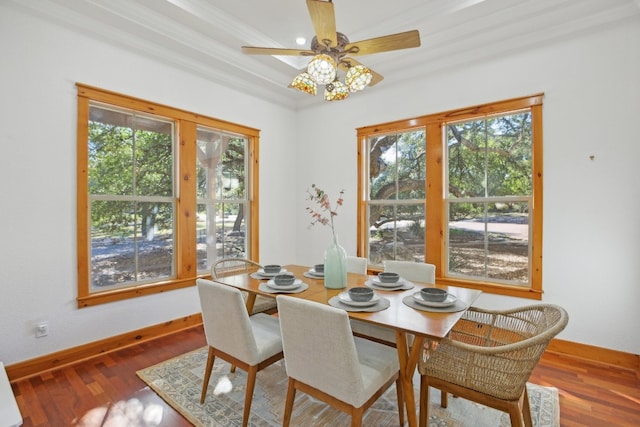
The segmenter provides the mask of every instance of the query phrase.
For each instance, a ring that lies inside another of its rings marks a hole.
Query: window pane
[[[370,151],[369,164],[369,177],[370,199],[374,200],[425,199],[425,180],[426,174],[425,151],[425,130],[417,130],[394,134],[372,137],[368,139]]]
[[[92,105],[90,109],[89,136],[89,194],[164,196],[171,196],[173,192],[172,159],[173,125],[169,122],[136,115],[129,112],[114,111]]]
[[[173,203],[142,203],[123,201],[110,201],[96,200],[91,203],[91,267],[91,286],[93,290],[106,290],[109,286],[120,285],[138,281],[146,281],[152,279],[173,277]]]
[[[404,260],[424,262],[425,244],[425,237],[424,204],[398,205],[377,205],[369,204],[370,227],[369,232],[369,262],[374,265],[381,265],[384,260]]]
[[[486,128],[484,120],[453,124],[447,125],[448,167],[449,197],[459,198],[478,197],[485,196],[485,132]]]
[[[528,203],[449,203],[449,253],[449,272],[454,274],[514,283],[529,283],[529,248]]]
[[[216,260],[227,257],[246,257],[247,250],[246,231],[244,211],[244,205],[237,203],[219,203],[214,205],[206,204],[198,204],[197,229],[197,245],[198,267],[199,271],[209,270]]]
[[[245,198],[245,168],[246,150],[247,142],[245,138],[234,137],[228,141],[226,149],[223,154],[221,166],[219,168],[219,185],[222,191],[222,199],[241,199]]]
[[[487,127],[488,131],[487,150],[487,193],[489,197],[498,196],[531,195],[532,189],[532,163],[531,114],[529,112],[496,117],[488,120]]]
[[[488,277],[500,280],[517,282],[521,284],[529,283],[529,232],[528,203],[512,203],[510,204],[502,204],[489,205],[490,209],[498,206],[501,210],[490,211],[488,217],[488,248],[487,252],[488,262]]]
[[[172,133],[165,133],[165,134],[141,130],[135,130],[134,152],[135,158],[135,183],[136,195],[143,196],[171,196],[173,192],[173,178],[172,173],[173,169],[172,160]]]
[[[247,142],[246,138],[227,134],[214,130],[199,127],[197,132],[198,160],[197,166],[198,182],[197,197],[210,200],[219,199],[236,199],[245,197],[245,165]]]
[[[131,128],[116,126],[104,122],[89,121],[89,128],[89,194],[108,194],[133,195],[133,132]],[[117,113],[121,116],[125,114]]]
[[[245,257],[248,252],[248,242],[245,238],[246,228],[245,219],[246,191],[245,184],[248,141],[246,137],[226,133],[213,129],[198,127],[198,156],[197,169],[198,183],[197,187],[198,203],[197,239],[198,243],[198,272],[208,271],[216,260],[225,257]]]
[[[173,242],[174,217],[173,190],[173,124],[169,121],[143,116],[130,111],[121,111],[92,104],[90,111],[88,152],[89,156],[89,189],[91,208],[91,290],[99,291],[109,287],[146,282],[157,279],[174,277]]]
[[[530,112],[525,112],[466,122],[447,125],[449,197],[459,198],[525,195],[530,195],[532,190],[531,172],[532,162],[531,116]]]

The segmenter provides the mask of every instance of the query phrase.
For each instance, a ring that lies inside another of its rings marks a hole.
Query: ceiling
[[[295,39],[301,36],[310,40],[314,35],[305,0],[8,0],[16,7],[97,39],[118,45],[225,85],[292,108],[299,108],[323,102],[321,94],[314,97],[287,87],[298,71],[306,66],[307,59],[299,57],[278,57],[241,54],[241,46],[296,48]],[[418,75],[425,75],[548,43],[640,14],[640,0],[334,0],[337,30],[347,35],[352,42],[415,29],[420,31],[421,47],[397,51],[358,56],[358,60],[384,76],[384,80],[376,86],[361,92],[372,91],[381,86],[391,86]]]

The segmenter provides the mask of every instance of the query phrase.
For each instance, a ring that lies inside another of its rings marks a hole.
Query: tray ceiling
[[[322,96],[312,97],[287,87],[294,76],[305,66],[308,59],[293,57],[250,56],[241,53],[240,45],[288,48],[296,48],[296,37],[306,37],[309,42],[314,35],[305,0],[8,0],[14,7],[103,41],[115,44],[234,88],[295,109],[322,102]],[[416,29],[420,32],[422,46],[417,48],[362,56],[357,59],[386,78],[376,87],[398,84],[417,75],[424,75],[547,43],[640,14],[640,0],[397,0],[334,0],[337,30],[346,34],[353,41]]]

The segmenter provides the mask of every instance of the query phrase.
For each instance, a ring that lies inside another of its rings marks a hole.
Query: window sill
[[[171,281],[140,285],[138,286],[111,290],[80,297],[77,298],[78,308],[84,308],[132,298],[155,294],[188,287],[195,284],[195,278],[189,278],[187,279],[175,279]]]
[[[517,297],[535,300],[542,300],[542,292],[529,287],[508,285],[492,283],[448,278],[436,277],[436,284],[441,285],[453,286],[479,290],[484,293],[501,295]]]

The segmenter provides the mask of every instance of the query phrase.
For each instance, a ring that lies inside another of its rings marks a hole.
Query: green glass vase
[[[324,257],[324,283],[326,288],[335,289],[339,289],[346,288],[347,284],[346,253],[343,247],[339,245],[337,236],[334,233],[332,244],[325,250]]]

